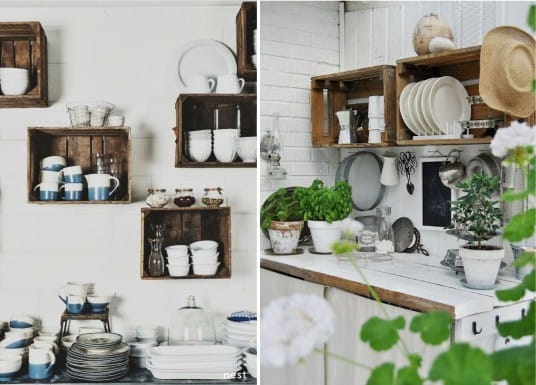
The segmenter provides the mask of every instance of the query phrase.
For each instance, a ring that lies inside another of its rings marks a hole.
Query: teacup
[[[34,326],[35,322],[34,318],[30,316],[22,314],[18,314],[10,316],[9,327],[12,329],[22,328],[26,328]]]
[[[0,343],[0,348],[9,350],[14,349],[25,348],[28,344],[28,340],[26,336],[23,332],[9,331],[5,333],[4,339]]]
[[[40,182],[43,183],[57,183],[55,184],[61,183],[61,181],[60,172],[56,171],[46,170],[41,170],[40,173]]]
[[[80,165],[76,165],[74,166],[64,167],[59,173],[60,178],[61,178],[63,174],[63,180],[67,183],[82,183],[83,181],[82,169]]]
[[[100,313],[105,311],[108,306],[110,301],[110,297],[108,296],[102,296],[92,295],[87,297],[87,301],[89,305],[90,310],[94,313]]]
[[[32,345],[29,346],[32,346],[46,348],[50,350],[54,353],[56,354],[59,352],[59,348],[58,343],[52,340],[46,340],[48,339],[41,337],[43,336],[37,336],[39,337],[35,337]]]
[[[42,182],[44,183],[40,183],[34,187],[34,191],[35,191],[39,188],[39,199],[44,201],[51,200],[57,200],[58,198],[58,192],[59,188],[57,183],[48,183]]]
[[[213,91],[215,87],[215,80],[211,78],[208,78],[202,75],[192,75],[186,79],[187,87],[187,93],[209,93]]]
[[[99,201],[108,200],[115,191],[116,191],[120,184],[119,179],[111,175],[107,174],[89,174],[85,175],[88,185],[88,199],[91,201]],[[111,191],[110,189],[111,185],[112,180],[115,185]]]
[[[54,353],[48,348],[44,347],[30,346],[29,352],[28,367],[28,374],[30,378],[35,379],[44,379],[52,376],[53,372],[54,365],[56,361]]]
[[[83,184],[81,183],[65,183],[64,185],[60,186],[59,190],[64,190],[64,194],[63,198],[64,200],[73,201],[77,201],[82,199],[83,188]]]
[[[67,296],[66,305],[66,309],[68,313],[76,314],[80,314],[83,310],[86,302],[86,298],[85,296],[73,295],[69,295]]]
[[[64,157],[60,156],[50,156],[43,158],[41,161],[40,166],[42,170],[59,171],[65,167],[66,165],[66,161]]]
[[[216,92],[219,93],[236,94],[241,92],[245,84],[245,80],[241,78],[238,78],[236,74],[226,74],[224,75],[219,75],[217,78],[217,85]]]

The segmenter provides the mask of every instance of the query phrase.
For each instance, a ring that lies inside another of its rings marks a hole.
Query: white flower
[[[294,364],[313,351],[316,346],[324,344],[333,333],[335,328],[335,316],[333,310],[324,298],[309,294],[295,294],[290,296],[277,298],[264,307],[261,313],[261,362],[264,367],[280,367]]]
[[[341,228],[343,235],[344,238],[347,239],[355,238],[364,228],[364,225],[360,222],[356,220],[349,217],[343,220],[341,224]]]
[[[497,157],[505,157],[509,151],[517,147],[522,147],[534,145],[536,144],[536,127],[529,127],[526,123],[512,122],[510,127],[500,128],[496,133],[490,145],[492,153]]]

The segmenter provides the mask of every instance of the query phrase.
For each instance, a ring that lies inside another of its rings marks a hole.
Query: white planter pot
[[[289,254],[295,252],[299,241],[301,230],[303,227],[303,221],[289,222],[272,221],[268,230],[273,252],[276,254]]]
[[[314,221],[310,220],[307,222],[310,230],[313,241],[315,251],[319,253],[328,253],[332,252],[331,247],[336,241],[340,240],[341,236],[341,225],[342,221],[335,221],[330,224],[324,221]]]
[[[504,256],[504,249],[500,248],[487,250],[480,250],[467,247],[467,244],[460,247],[459,252],[462,259],[467,283],[468,286],[475,289],[490,289],[494,288],[501,262]]]

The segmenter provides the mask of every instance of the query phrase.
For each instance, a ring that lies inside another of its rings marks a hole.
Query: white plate
[[[178,64],[178,72],[179,78],[182,84],[187,87],[186,79],[190,76],[195,75],[203,75],[209,78],[217,78],[218,75],[231,74],[236,74],[237,70],[236,59],[234,54],[229,47],[218,41],[210,39],[203,39],[190,42],[182,47],[181,54]]]
[[[216,372],[212,373],[208,372],[184,372],[170,371],[154,369],[147,367],[151,372],[154,377],[158,379],[173,379],[208,380],[214,379],[215,380],[229,380],[229,375],[234,372]],[[234,371],[237,372],[240,368]]]
[[[428,128],[423,116],[421,107],[421,103],[424,87],[427,84],[428,80],[425,80],[418,83],[417,88],[415,92],[414,100],[412,102],[413,109],[411,110],[412,116],[417,124],[418,128],[422,135],[430,135],[432,132],[432,130]]]
[[[427,82],[423,89],[421,101],[421,111],[428,128],[431,129],[432,135],[441,134],[441,130],[436,126],[434,122],[431,114],[429,110],[429,104],[430,92],[432,88],[435,83],[439,78],[430,78]]]
[[[238,366],[243,362],[236,359],[232,360],[218,361],[214,362],[214,361],[197,362],[193,361],[186,362],[182,361],[165,362],[161,362],[157,361],[147,358],[145,362],[147,367],[149,367],[160,370],[192,371],[225,371]]]
[[[461,121],[470,120],[471,114],[471,109],[469,104],[466,99],[468,94],[463,85],[455,78],[449,76],[445,76],[438,79],[431,88],[429,100],[429,110],[434,122],[443,134],[447,134],[447,123],[454,121]]]
[[[406,102],[406,111],[408,118],[410,124],[408,126],[412,132],[418,135],[422,135],[421,131],[415,120],[413,114],[413,110],[415,101],[415,97],[420,82],[418,82],[409,92]]]
[[[411,125],[411,123],[408,116],[407,109],[407,99],[409,94],[411,90],[415,85],[417,83],[408,83],[402,90],[399,101],[400,112],[403,120],[408,128],[413,131]]]
[[[233,346],[221,345],[175,345],[173,346],[155,346],[150,349],[149,354],[153,356],[157,355],[162,356],[208,356],[206,355],[215,356],[235,356],[240,354],[240,350]]]

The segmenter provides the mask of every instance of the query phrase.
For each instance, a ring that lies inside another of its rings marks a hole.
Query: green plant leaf
[[[502,197],[503,200],[508,202],[525,199],[529,194],[529,189],[519,192],[512,191],[508,191],[503,194]]]
[[[395,375],[394,371],[395,367],[393,363],[385,363],[373,369],[366,384],[369,385],[395,385]]]
[[[438,381],[442,380],[444,385],[491,385],[492,369],[491,360],[481,349],[471,347],[468,343],[452,344],[449,349],[436,357],[432,365],[429,376],[432,381]]]
[[[531,291],[536,291],[536,272],[534,269],[524,277],[522,281],[526,288]]]
[[[512,264],[513,266],[517,266],[519,267],[531,264],[534,266],[536,265],[536,252],[532,251],[526,251],[519,255],[516,259]]]
[[[422,362],[422,358],[420,355],[416,354],[410,354],[408,355],[408,359],[409,361],[411,366],[418,368],[421,366]]]
[[[428,312],[417,315],[411,321],[410,326],[410,330],[415,333],[420,333],[421,339],[426,343],[432,345],[438,345],[450,338],[451,331],[450,328],[452,321],[452,317],[447,313],[443,311],[435,311],[433,312]]]
[[[503,237],[511,242],[518,242],[526,238],[529,238],[534,233],[536,224],[536,208],[531,208],[524,213],[513,216],[509,223],[505,226],[504,231]]]
[[[494,352],[490,355],[493,366],[493,381],[507,380],[509,385],[534,385],[535,381],[535,369],[534,358],[536,353],[533,341],[533,343],[527,346],[515,347],[499,350]]]
[[[497,325],[497,329],[500,335],[504,337],[511,337],[515,339],[530,335],[534,335],[536,322],[535,311],[535,303],[536,302],[532,301],[529,306],[529,310],[525,316],[519,320],[515,321],[505,322],[504,323],[500,322]]]
[[[408,366],[399,369],[397,374],[396,383],[398,385],[422,385],[424,381],[419,375],[417,368],[412,366]]]
[[[371,348],[377,351],[381,351],[388,350],[398,343],[400,337],[398,331],[404,329],[405,325],[404,317],[400,316],[391,320],[385,320],[378,317],[372,317],[364,323],[361,329],[360,337],[363,342],[367,342],[370,344]]]
[[[531,5],[531,7],[529,9],[528,20],[528,24],[530,28],[534,31],[536,31],[536,5]]]
[[[514,287],[508,289],[498,290],[495,293],[496,297],[501,301],[505,302],[512,301],[517,301],[522,298],[525,294],[525,286],[522,282],[520,284]]]

